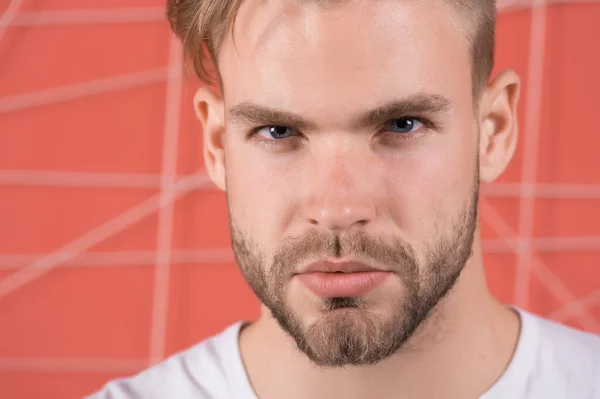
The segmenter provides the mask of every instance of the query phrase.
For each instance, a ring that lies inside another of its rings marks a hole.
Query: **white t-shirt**
[[[521,318],[521,331],[515,354],[503,376],[479,399],[600,399],[600,337],[579,331],[519,310]],[[243,365],[238,344],[238,336],[242,323],[238,322],[217,335],[187,350],[173,356],[161,363],[133,377],[110,382],[102,390],[87,398],[89,399],[256,399]]]

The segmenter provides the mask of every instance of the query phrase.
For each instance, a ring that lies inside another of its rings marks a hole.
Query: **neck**
[[[396,397],[425,398],[437,397],[452,398],[474,398],[480,396],[500,377],[510,361],[518,339],[519,327],[518,316],[511,310],[498,303],[488,292],[481,258],[480,241],[476,239],[474,253],[453,290],[437,307],[406,344],[404,349],[377,365],[353,368],[325,369],[314,365],[297,348],[292,338],[283,332],[268,310],[264,308],[260,319],[243,330],[240,339],[242,356],[253,387],[260,398],[319,398],[342,397],[347,398]]]

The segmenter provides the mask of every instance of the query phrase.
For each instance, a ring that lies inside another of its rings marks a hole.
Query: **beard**
[[[477,172],[472,193],[464,207],[454,218],[451,231],[445,235],[439,235],[436,240],[428,245],[421,264],[411,244],[399,238],[385,239],[370,236],[362,229],[341,232],[336,234],[315,229],[307,231],[303,236],[284,239],[277,247],[270,261],[260,251],[249,235],[239,230],[230,216],[230,222],[233,251],[238,265],[249,285],[283,330],[293,338],[298,348],[314,363],[323,367],[339,367],[372,365],[380,362],[400,351],[415,332],[431,315],[433,310],[453,288],[472,253],[472,248],[477,221],[479,184],[479,177]],[[372,310],[373,298],[366,297],[323,298],[318,301],[320,313],[316,320],[308,325],[286,301],[286,289],[289,281],[300,265],[310,260],[330,259],[342,257],[384,265],[399,276],[404,288],[403,293],[390,300],[391,313],[384,316]]]

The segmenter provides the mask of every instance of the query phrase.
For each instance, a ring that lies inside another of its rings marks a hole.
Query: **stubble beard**
[[[276,250],[268,268],[266,257],[260,253],[250,236],[239,230],[230,216],[233,249],[238,264],[249,285],[283,330],[293,338],[300,350],[314,363],[323,367],[363,366],[377,364],[401,350],[418,329],[453,288],[472,253],[472,247],[477,224],[479,181],[477,172],[471,197],[464,208],[455,219],[450,234],[438,237],[436,242],[429,245],[424,257],[425,261],[421,264],[411,245],[405,241],[397,238],[387,241],[369,236],[361,229],[334,235],[312,230],[299,237],[283,240]],[[403,292],[388,305],[390,310],[384,315],[372,311],[370,298],[329,298],[319,300],[320,314],[309,326],[286,301],[286,288],[291,274],[301,262],[307,259],[337,257],[353,258],[385,265],[397,273],[402,282]]]

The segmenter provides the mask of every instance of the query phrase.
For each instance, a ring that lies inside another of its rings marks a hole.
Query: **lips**
[[[360,297],[366,295],[382,284],[391,273],[390,271],[383,270],[375,268],[360,262],[316,262],[309,265],[298,274],[296,276],[303,285],[316,295],[322,298],[343,297]]]

